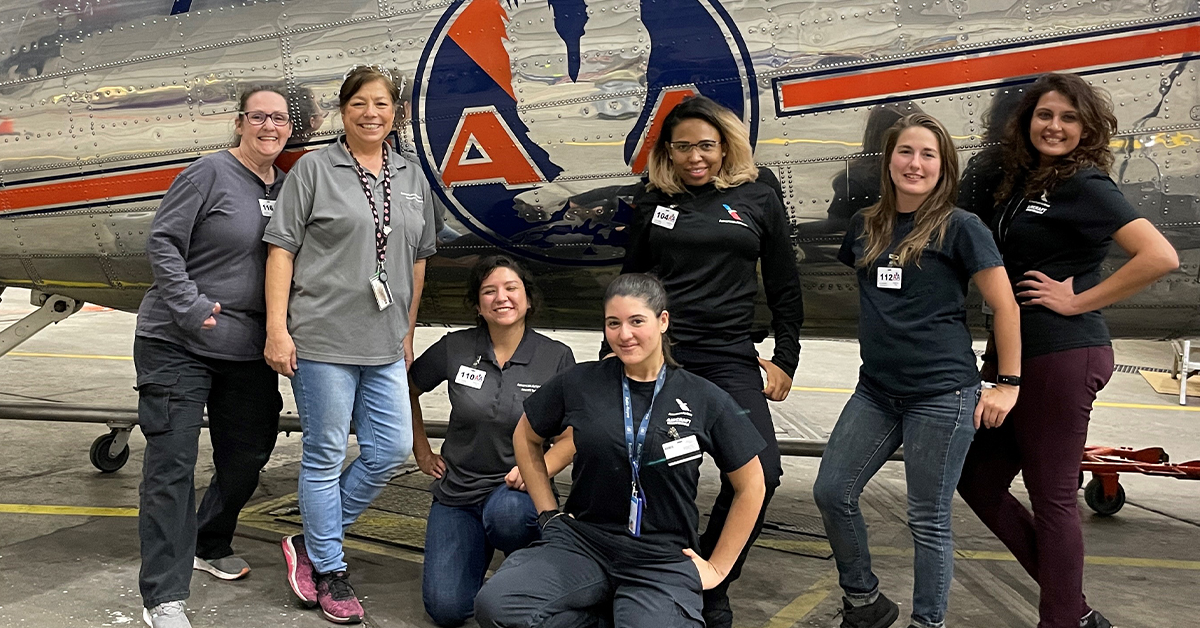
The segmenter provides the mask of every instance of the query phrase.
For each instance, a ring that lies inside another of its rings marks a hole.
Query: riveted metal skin
[[[805,292],[808,334],[852,337],[858,316],[854,276],[834,259],[845,221],[833,214],[867,206],[872,197],[844,184],[879,156],[866,127],[884,107],[926,111],[944,122],[956,139],[961,165],[995,146],[989,127],[1040,70],[1076,71],[1111,94],[1119,121],[1113,176],[1128,200],[1167,235],[1180,252],[1182,267],[1143,293],[1106,312],[1113,334],[1130,338],[1200,334],[1200,88],[1197,82],[1200,17],[1194,2],[1127,0],[1057,2],[932,0],[832,1],[766,0],[553,0],[541,3],[500,0],[85,0],[69,3],[0,2],[0,285],[23,286],[122,309],[135,310],[152,277],[143,251],[150,221],[172,177],[198,157],[230,146],[239,90],[250,84],[275,83],[288,93],[297,151],[330,143],[342,128],[336,100],[343,73],[355,63],[381,64],[401,71],[414,94],[413,121],[401,130],[446,208],[438,255],[431,259],[421,317],[425,322],[471,323],[460,302],[471,260],[502,249],[526,258],[548,298],[542,325],[595,328],[602,289],[618,270],[635,159],[662,95],[687,89],[724,98],[751,127],[759,164],[772,167],[781,182]],[[489,140],[451,144],[465,128],[507,132],[513,143],[497,154],[530,166],[526,179],[470,175],[488,162]],[[983,325],[976,295],[970,306],[972,325]],[[1124,261],[1118,251],[1106,266],[1110,272]]]

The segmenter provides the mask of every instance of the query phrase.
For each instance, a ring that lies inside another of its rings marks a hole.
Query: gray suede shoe
[[[159,605],[151,609],[143,609],[143,621],[151,628],[192,628],[185,612],[186,608],[184,601],[171,601]]]
[[[222,580],[237,580],[249,574],[250,568],[246,561],[234,554],[223,558],[208,560],[195,557],[193,568],[210,574]]]

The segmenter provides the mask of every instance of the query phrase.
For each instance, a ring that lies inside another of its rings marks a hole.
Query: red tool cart
[[[1183,480],[1200,480],[1200,459],[1178,464],[1170,463],[1168,454],[1160,447],[1140,449],[1086,446],[1082,459],[1079,485],[1083,487],[1083,472],[1091,472],[1092,478],[1084,488],[1085,501],[1092,510],[1103,516],[1110,516],[1119,511],[1125,503],[1125,492],[1118,479],[1121,473],[1134,473],[1151,476],[1171,477]]]

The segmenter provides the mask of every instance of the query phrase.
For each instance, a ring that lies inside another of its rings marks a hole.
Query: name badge
[[[680,213],[676,210],[658,205],[652,219],[652,224],[663,227],[667,229],[673,229]]]
[[[394,299],[386,280],[386,276],[378,273],[371,277],[370,282],[370,286],[373,294],[376,300],[378,309],[382,311],[393,305]]]
[[[662,447],[668,466],[672,466],[700,459],[703,454],[700,449],[696,435],[691,435],[677,440],[664,442]]]
[[[644,510],[645,501],[640,497],[635,489],[631,496],[629,518],[627,524],[627,530],[630,535],[634,537],[640,537]]]
[[[884,289],[901,289],[902,285],[902,268],[888,267],[877,267],[877,288]]]
[[[263,199],[259,199],[260,211],[263,217],[272,217],[276,200]]]
[[[481,389],[483,383],[486,375],[484,371],[461,365],[455,379],[455,383],[477,389]]]

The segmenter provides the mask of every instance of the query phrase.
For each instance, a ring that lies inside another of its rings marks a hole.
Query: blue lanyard
[[[654,389],[652,398],[637,432],[636,439],[634,434],[631,398],[627,375],[622,374],[622,385],[625,432],[628,453],[633,475],[633,487],[635,491],[639,490],[639,470],[642,451],[650,421],[651,412],[655,401],[665,382],[666,366],[660,368]]]

